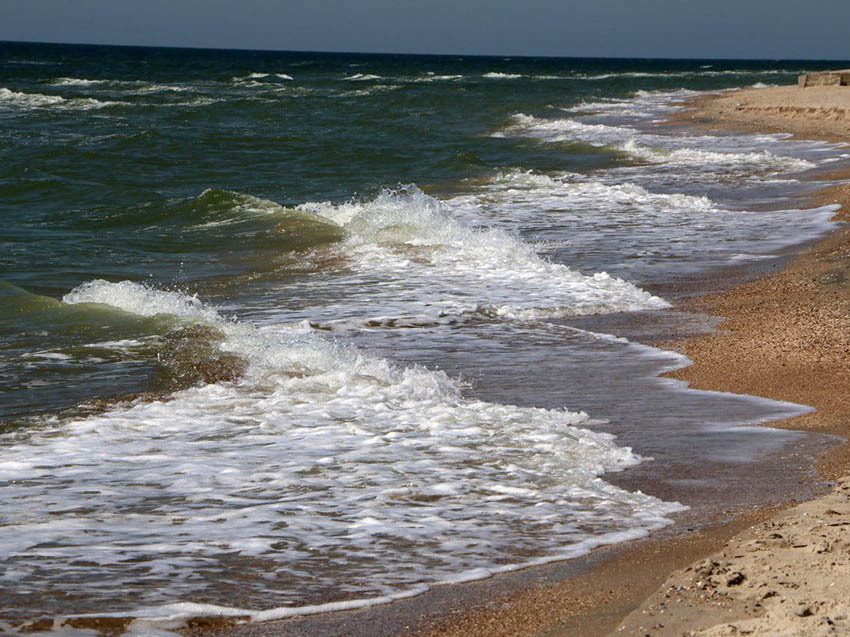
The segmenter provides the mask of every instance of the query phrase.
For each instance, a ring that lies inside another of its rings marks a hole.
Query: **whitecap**
[[[348,81],[374,81],[383,79],[383,77],[378,75],[370,74],[364,74],[358,73],[353,75],[342,78],[343,80]]]
[[[520,74],[513,74],[497,72],[489,72],[482,75],[482,77],[493,79],[518,79],[524,76]]]
[[[734,143],[717,137],[707,136],[690,138],[684,137],[676,138],[644,133],[633,126],[589,123],[569,118],[544,119],[520,113],[513,116],[511,124],[501,133],[535,137],[546,142],[578,141],[601,147],[612,147],[639,159],[655,163],[671,165],[682,165],[736,171],[773,171],[800,172],[817,166],[811,160],[777,155],[767,150],[751,152],[736,152],[708,150],[704,149],[709,144],[721,145]]]
[[[102,84],[109,82],[109,80],[105,80],[99,79],[100,80],[82,78],[60,77],[52,83],[52,85],[61,86],[86,86]]]
[[[61,96],[32,93],[17,92],[6,88],[0,88],[0,106],[6,106],[31,109],[38,108],[48,108],[52,107],[70,110],[84,110],[97,109],[119,105],[125,105],[125,102],[107,101],[102,101],[92,98],[65,98]]]
[[[503,319],[532,320],[545,316],[568,316],[667,307],[667,302],[604,272],[584,275],[564,265],[550,262],[539,255],[534,247],[496,228],[471,228],[455,218],[451,206],[426,195],[413,185],[400,190],[387,190],[370,202],[334,205],[329,203],[307,203],[298,207],[341,225],[348,235],[345,245],[358,270],[385,281],[389,291],[404,281],[406,302],[401,304],[391,296],[373,300],[387,316],[429,318],[436,321],[447,316],[461,317],[476,313]]]
[[[220,320],[219,315],[211,308],[201,303],[197,296],[189,296],[178,292],[164,291],[128,281],[113,284],[103,280],[93,280],[79,286],[64,296],[62,301],[69,304],[92,303],[107,305],[142,316],[153,316],[161,314],[168,314],[205,322],[216,322]]]
[[[416,82],[428,82],[451,81],[455,81],[463,79],[464,75],[459,74],[449,75],[439,75],[432,73],[428,73],[423,76],[414,77],[410,80]]]

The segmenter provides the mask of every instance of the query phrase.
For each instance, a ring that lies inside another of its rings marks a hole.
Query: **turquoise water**
[[[794,82],[797,72],[830,64],[791,62],[493,58],[183,50],[0,43],[0,212],[0,432],[0,489],[13,510],[0,525],[8,592],[0,599],[10,619],[85,612],[201,614],[235,606],[260,611],[339,601],[362,603],[415,592],[435,582],[474,579],[519,565],[578,556],[596,545],[637,537],[667,524],[683,505],[605,482],[603,475],[628,468],[655,481],[676,465],[737,466],[786,449],[798,436],[737,426],[801,412],[799,406],[693,392],[655,377],[684,360],[607,334],[603,318],[636,311],[648,323],[667,317],[671,301],[648,292],[679,277],[764,259],[829,229],[830,209],[806,210],[789,197],[812,190],[811,178],[848,160],[845,147],[773,136],[707,132],[663,124],[683,100],[706,91]],[[698,509],[700,490],[678,488],[675,499]],[[218,605],[176,608],[178,602]]]

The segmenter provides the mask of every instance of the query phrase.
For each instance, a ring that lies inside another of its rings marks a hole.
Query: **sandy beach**
[[[797,86],[783,86],[742,90],[698,98],[691,103],[692,108],[678,115],[675,120],[717,127],[733,128],[750,132],[789,133],[800,138],[839,141],[846,141],[850,132],[850,101],[847,94],[847,87],[825,86],[814,86],[803,89]]]

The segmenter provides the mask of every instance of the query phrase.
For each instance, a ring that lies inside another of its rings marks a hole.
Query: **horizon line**
[[[225,52],[229,51],[271,53],[307,53],[325,55],[399,56],[480,58],[573,59],[624,60],[683,60],[706,61],[759,61],[782,62],[849,62],[850,58],[780,58],[770,57],[766,58],[714,57],[667,57],[637,56],[555,55],[460,53],[431,53],[372,51],[344,51],[297,49],[271,49],[259,48],[190,46],[135,44],[113,44],[86,42],[54,42],[30,40],[0,40],[0,45],[43,45],[76,46],[151,49],[167,49],[191,51],[208,51]]]

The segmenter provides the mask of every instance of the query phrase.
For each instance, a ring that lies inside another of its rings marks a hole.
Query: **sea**
[[[847,66],[846,62],[602,59],[351,54],[0,43],[0,627],[11,633],[32,622],[86,616],[132,618],[129,633],[171,629],[192,617],[214,615],[262,620],[380,603],[524,567],[583,556],[598,546],[640,538],[687,518],[691,525],[765,502],[765,483],[790,498],[812,464],[788,465],[813,437],[757,425],[810,411],[807,406],[697,390],[661,374],[690,364],[683,355],[653,346],[671,333],[704,333],[719,319],[680,311],[675,306],[718,273],[770,267],[831,229],[835,206],[815,207],[804,197],[850,159],[845,145],[699,128],[668,120],[704,92],[795,83],[800,71]]]

